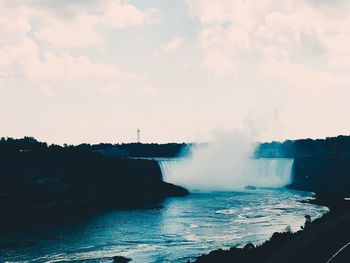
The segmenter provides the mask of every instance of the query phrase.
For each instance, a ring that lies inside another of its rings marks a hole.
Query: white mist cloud
[[[247,133],[237,132],[232,133],[217,133],[213,141],[206,145],[192,148],[190,156],[186,160],[160,164],[163,166],[163,172],[165,181],[181,185],[191,190],[212,191],[237,190],[242,189],[246,186],[267,187],[282,187],[290,183],[291,177],[292,160],[252,160],[255,145]]]
[[[162,46],[162,51],[167,53],[168,52],[172,52],[178,50],[184,43],[184,39],[179,37],[175,37],[174,39]]]

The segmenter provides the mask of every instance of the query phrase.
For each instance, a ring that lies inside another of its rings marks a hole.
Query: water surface
[[[60,225],[45,227],[37,227],[29,231],[22,231],[15,233],[2,233],[0,239],[1,244],[12,243],[19,243],[22,247],[2,249],[1,254],[2,261],[15,262],[52,262],[67,261],[112,262],[111,257],[117,255],[129,256],[136,262],[184,262],[201,254],[220,247],[227,248],[234,245],[241,245],[247,242],[259,243],[269,238],[274,231],[283,231],[288,226],[297,231],[304,222],[304,215],[309,214],[313,218],[321,216],[327,209],[323,207],[298,202],[298,200],[310,198],[310,194],[286,189],[273,190],[269,189],[259,189],[242,192],[225,192],[195,193],[183,198],[171,198],[163,202],[161,208],[112,211],[98,214],[85,220],[73,220]]]

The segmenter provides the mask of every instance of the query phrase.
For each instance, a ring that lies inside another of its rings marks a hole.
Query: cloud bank
[[[293,85],[302,88],[343,86],[349,84],[349,77],[347,73],[350,69],[350,26],[350,19],[348,15],[350,11],[350,4],[345,1],[313,1],[307,0],[299,1],[281,0],[248,1],[234,0],[186,0],[191,16],[201,24],[201,29],[198,35],[198,42],[205,55],[202,64],[202,68],[208,70],[217,75],[236,74],[238,69],[253,68],[267,74],[285,78],[300,78],[302,81],[292,79]]]

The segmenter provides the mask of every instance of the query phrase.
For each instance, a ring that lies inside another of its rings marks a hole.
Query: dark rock
[[[248,185],[244,187],[244,189],[249,190],[256,190],[257,188],[256,187],[251,185]]]
[[[130,258],[125,257],[121,256],[114,256],[113,259],[115,263],[126,263],[132,261],[132,259]]]

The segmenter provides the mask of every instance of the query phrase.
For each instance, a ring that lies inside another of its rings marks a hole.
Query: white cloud
[[[206,70],[212,71],[216,76],[222,77],[231,74],[235,73],[236,69],[236,65],[234,61],[226,54],[217,50],[210,52],[206,55],[206,56],[201,66],[201,69]]]
[[[309,84],[332,87],[346,84],[350,78],[347,73],[350,68],[350,19],[347,15],[350,11],[350,4],[344,1],[335,3],[318,4],[313,1],[268,0],[260,1],[248,0],[244,1],[238,0],[186,0],[191,15],[201,23],[202,27],[198,35],[198,46],[205,52],[201,67],[221,76],[229,75],[233,72],[246,67],[266,73],[268,63],[274,62],[270,71],[268,72],[271,77],[275,71],[277,78],[282,76],[273,69],[278,64],[279,68],[285,70],[283,75],[286,80],[291,79],[294,85],[309,88]],[[301,73],[303,77],[297,81],[293,81],[295,73]]]
[[[97,45],[103,43],[102,37],[98,34],[97,29],[97,22],[94,16],[87,15],[83,14],[79,14],[71,20],[65,20],[52,16],[42,16],[39,18],[45,21],[40,27],[34,34],[37,38],[44,41],[56,46],[63,47],[79,47],[84,46]]]
[[[0,46],[9,46],[15,43],[21,42],[25,36],[25,35],[30,29],[30,25],[27,16],[26,11],[22,9],[17,10],[15,9],[0,8]]]
[[[331,67],[348,72],[349,72],[350,68],[350,34],[348,33],[343,33],[336,36],[328,38],[326,44],[327,45],[329,50],[328,49],[327,57],[329,61]],[[350,24],[350,19],[349,21],[349,26]]]
[[[162,46],[162,51],[168,53],[168,52],[172,52],[178,50],[184,43],[184,39],[179,37],[175,37],[174,39]]]
[[[326,71],[318,70],[311,69],[303,65],[299,64],[294,64],[287,61],[282,62],[275,60],[268,61],[264,61],[259,65],[262,72],[269,76],[280,78],[283,80],[288,80],[288,84],[303,91],[309,91],[315,94],[325,92],[326,89],[330,88],[349,87],[350,85],[350,79],[346,76],[339,75],[330,73]]]
[[[39,55],[39,48],[35,42],[29,39],[23,39],[21,42],[11,46],[0,47],[0,74],[1,77],[16,76],[23,77],[32,80],[39,80],[56,81],[61,79],[66,81],[69,80],[82,80],[86,81],[90,79],[107,81],[122,78],[132,77],[132,74],[124,72],[115,66],[107,64],[92,62],[88,57],[84,56],[74,57],[68,52],[63,52],[60,54],[46,51]]]
[[[49,7],[44,5],[33,6],[33,1],[2,6],[8,11],[12,12],[20,10],[26,10],[26,14],[23,18],[17,17],[14,23],[27,22],[27,18],[36,21],[37,25],[33,33],[35,37],[52,45],[65,48],[98,45],[104,42],[103,32],[108,28],[119,29],[129,27],[141,26],[155,22],[155,9],[141,10],[124,0],[98,0],[85,3],[63,3],[60,7],[59,13],[56,6]],[[23,27],[29,25],[23,23]],[[8,36],[8,31],[4,33]],[[9,22],[2,18],[5,22]]]
[[[37,22],[43,27],[46,23],[51,25],[55,24],[57,31],[54,35],[50,30],[46,31],[38,31],[35,36],[39,37],[44,35],[58,46],[64,47],[69,46],[77,46],[102,42],[102,39],[89,27],[94,28],[88,15],[80,15],[75,17],[74,23],[70,26],[69,21],[62,20],[58,20],[57,17],[50,18],[51,11],[44,12],[43,8],[37,10],[24,6],[13,5],[15,6],[3,6],[0,9],[0,24],[2,29],[0,33],[0,78],[4,79],[9,78],[20,78],[25,80],[38,86],[41,92],[48,96],[52,96],[56,87],[63,84],[70,87],[82,85],[91,87],[110,86],[115,84],[134,80],[143,82],[143,78],[121,69],[117,65],[94,61],[86,55],[75,56],[64,49],[57,49],[51,50],[43,47],[30,37],[34,27],[31,24],[33,17],[38,18]],[[135,20],[137,18],[132,18],[131,24],[135,24],[140,23]],[[125,26],[129,23],[123,20],[121,26]],[[130,8],[137,13],[127,3],[126,10]]]
[[[102,93],[109,94],[113,94],[117,93],[120,89],[119,84],[117,83],[110,82],[112,83],[107,83],[109,84],[99,86],[98,88]]]
[[[101,23],[110,26],[117,28],[122,28],[130,26],[139,26],[154,22],[154,10],[149,10],[145,12],[128,3],[127,1],[119,0],[115,1],[111,0],[106,0],[100,5],[102,14],[99,19],[100,19]]]
[[[54,97],[55,95],[54,91],[53,91],[51,86],[47,85],[43,85],[45,86],[41,86],[40,89],[41,93],[46,96],[49,97]]]
[[[60,79],[73,80],[87,80],[91,78],[101,80],[112,80],[128,76],[128,74],[119,69],[115,66],[107,64],[93,62],[88,58],[84,56],[74,57],[70,53],[65,52],[60,55],[54,54],[56,53],[46,52],[43,59],[30,64],[33,65],[27,69],[27,76],[30,78],[34,78],[54,80]]]
[[[146,94],[153,95],[157,93],[157,88],[155,86],[150,84],[146,84],[143,88],[144,93]]]

